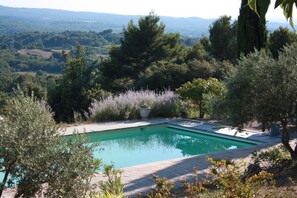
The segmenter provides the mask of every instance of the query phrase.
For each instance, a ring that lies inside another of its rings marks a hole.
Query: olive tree
[[[288,122],[291,120],[296,118],[297,102],[297,69],[296,65],[297,59],[297,49],[293,47],[285,47],[283,51],[280,54],[278,60],[274,60],[271,55],[266,53],[264,50],[258,51],[240,59],[236,69],[227,82],[227,86],[228,90],[226,98],[226,103],[228,107],[228,113],[231,120],[233,120],[235,125],[240,126],[254,119],[256,119],[264,125],[269,125],[277,123],[280,123],[283,129],[282,142],[290,153],[293,160],[297,160],[297,148],[294,149],[290,146],[289,141]]]
[[[3,179],[0,184],[0,197],[6,187],[9,187],[12,182],[17,186],[17,190],[16,197],[31,197],[37,194],[49,197],[83,197],[89,188],[90,179],[94,172],[99,167],[99,161],[94,159],[92,155],[93,151],[93,145],[86,144],[86,139],[82,136],[77,135],[70,138],[67,138],[60,135],[61,129],[56,125],[49,107],[44,101],[36,101],[34,96],[26,96],[22,91],[16,91],[15,96],[9,99],[8,103],[10,110],[0,121],[0,170],[4,175]]]

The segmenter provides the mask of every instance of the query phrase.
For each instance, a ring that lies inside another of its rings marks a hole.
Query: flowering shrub
[[[155,101],[152,105],[152,113],[151,111],[152,116],[161,117],[171,117],[180,116],[181,112],[181,104],[182,104],[178,97],[174,92],[170,91],[165,91],[165,92],[158,94]]]
[[[119,95],[109,96],[100,100],[96,100],[92,102],[89,108],[90,116],[91,120],[99,121],[106,120],[134,119],[139,118],[139,110],[144,103],[151,108],[151,116],[161,116],[166,117],[179,116],[180,106],[180,102],[177,96],[174,92],[167,90],[161,93],[157,93],[153,91],[147,90],[134,91],[130,90],[125,93],[117,94]]]

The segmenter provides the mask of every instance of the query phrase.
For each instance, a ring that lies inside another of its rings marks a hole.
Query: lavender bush
[[[139,111],[140,107],[144,104],[149,105],[152,109],[151,116],[157,116],[168,117],[179,116],[179,110],[180,102],[177,96],[173,91],[167,90],[161,93],[157,93],[153,91],[147,90],[134,91],[130,90],[125,93],[123,93],[113,96],[109,96],[100,100],[96,100],[90,105],[89,109],[90,115],[90,119],[94,121],[112,120],[133,119],[139,118]]]
[[[180,116],[180,110],[181,102],[176,94],[172,91],[165,91],[157,95],[156,99],[152,106],[152,112],[151,112],[153,116],[162,117],[169,117]]]

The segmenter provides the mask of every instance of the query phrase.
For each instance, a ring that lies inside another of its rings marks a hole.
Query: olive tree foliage
[[[297,69],[296,65],[297,59],[297,49],[294,47],[285,47],[283,51],[279,55],[278,60],[273,59],[272,56],[263,50],[251,54],[246,57],[241,57],[237,67],[233,73],[227,81],[227,85],[228,91],[226,95],[226,102],[229,118],[233,121],[235,125],[241,127],[246,123],[255,119],[262,123],[265,126],[269,126],[276,123],[280,123],[283,129],[282,142],[290,153],[292,159],[297,160],[297,148],[294,149],[290,146],[289,141],[288,122],[292,119],[296,119],[297,115]]]
[[[199,117],[203,119],[205,112],[205,100],[204,95],[208,94],[217,95],[222,95],[224,91],[224,86],[219,80],[209,77],[211,78],[205,79],[200,79],[202,78],[195,79],[191,82],[188,82],[184,84],[179,88],[175,91],[179,94],[183,100],[188,100],[195,104],[198,108],[199,112]]]
[[[94,159],[92,155],[94,146],[86,144],[86,139],[82,136],[78,135],[70,138],[66,138],[60,135],[61,129],[56,125],[49,107],[44,101],[37,101],[34,96],[28,96],[19,90],[15,92],[15,96],[8,100],[8,104],[11,108],[9,112],[0,121],[0,170],[4,175],[3,179],[0,184],[0,197],[5,188],[10,186],[14,182],[17,187],[16,197],[32,197],[36,195],[48,197],[83,197],[90,187],[90,179],[94,172],[99,167],[99,161]]]
[[[275,3],[274,8],[278,8],[279,6],[282,10],[283,8],[283,13],[286,19],[290,21],[290,25],[294,28],[293,17],[293,9],[294,3],[296,7],[297,5],[297,0],[276,0]],[[259,17],[264,18],[269,6],[271,2],[271,0],[248,0],[248,4],[250,8],[256,12]]]

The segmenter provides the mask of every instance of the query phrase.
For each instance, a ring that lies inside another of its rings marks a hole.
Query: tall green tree
[[[268,45],[271,52],[274,58],[278,58],[279,51],[282,50],[285,45],[290,45],[295,44],[296,46],[297,38],[297,34],[293,32],[290,32],[288,28],[280,27],[278,29],[272,32],[269,36]]]
[[[290,137],[289,139],[288,123],[292,120],[296,119],[297,115],[297,69],[296,65],[297,59],[297,52],[296,47],[285,47],[283,51],[279,54],[279,58],[276,60],[273,58],[263,50],[252,53],[246,57],[241,57],[237,68],[228,80],[227,83],[228,93],[227,91],[226,101],[229,117],[233,121],[235,125],[240,126],[252,120],[257,120],[265,126],[280,123],[283,130],[282,138],[282,142],[290,153],[293,160],[297,160],[297,146],[294,150],[289,143]]]
[[[70,57],[70,55],[64,53],[65,61],[66,64],[63,70],[62,75],[57,84],[53,89],[49,91],[49,102],[55,113],[56,120],[61,121],[66,121],[70,122],[74,121],[75,114],[84,117],[85,113],[88,109],[91,100],[97,97],[99,98],[106,93],[100,88],[100,77],[101,79],[100,71],[93,66],[88,65],[85,61],[83,51],[80,45],[77,45],[76,57]]]
[[[210,35],[209,36],[209,41],[210,39],[212,53],[216,59],[221,60],[235,60],[236,58],[236,49],[237,51],[236,43],[236,33],[237,29],[236,22],[232,24],[231,23],[231,17],[229,16],[223,16],[218,19],[210,26],[209,31]]]
[[[242,0],[240,11],[240,14],[238,18],[237,45],[238,43],[238,57],[242,54],[246,55],[251,52],[252,52],[256,49],[258,50],[266,46],[267,37],[266,24],[265,15],[263,15],[260,19],[259,17],[248,5],[248,0]],[[257,4],[257,9],[264,7],[259,0],[260,4]]]
[[[0,60],[0,91],[3,92],[9,92],[11,87],[11,85],[17,76],[16,73],[14,73],[12,68],[11,68],[7,62],[1,59]]]
[[[147,16],[141,17],[136,26],[132,20],[123,31],[123,38],[120,46],[113,46],[110,51],[110,58],[104,61],[103,62],[103,75],[106,79],[105,87],[111,90],[118,91],[124,88],[126,89],[133,86],[133,83],[139,78],[139,74],[142,72],[153,63],[162,60],[170,60],[176,58],[180,52],[178,43],[180,38],[179,34],[165,34],[165,25],[160,22],[160,18],[153,13],[151,13]]]

